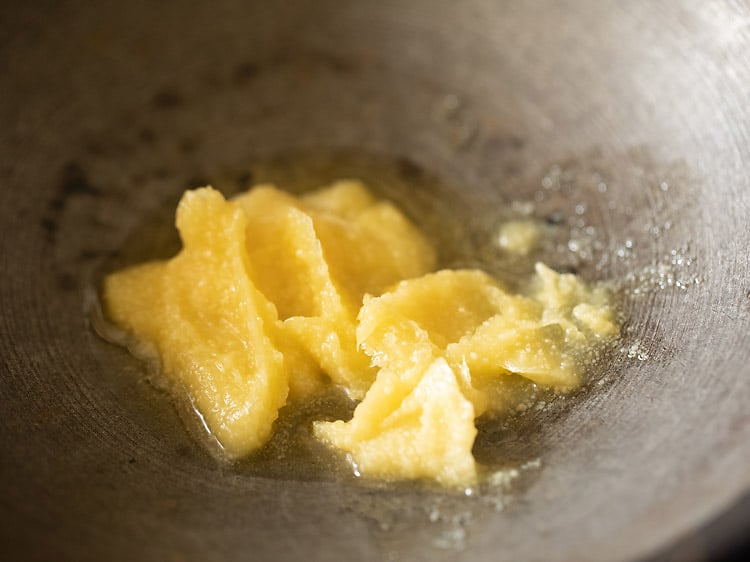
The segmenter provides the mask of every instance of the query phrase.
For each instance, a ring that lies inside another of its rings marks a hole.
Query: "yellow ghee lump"
[[[545,387],[570,390],[581,383],[581,357],[620,332],[607,290],[586,285],[577,276],[559,274],[540,263],[521,294],[511,292],[495,279],[480,270],[436,270],[436,254],[424,235],[391,203],[374,198],[360,182],[347,179],[298,198],[269,185],[258,186],[230,201],[209,187],[187,192],[179,204],[176,221],[184,247],[170,260],[145,264],[109,275],[103,285],[103,302],[109,318],[138,342],[138,354],[158,356],[164,377],[186,394],[228,456],[235,459],[258,450],[270,438],[279,409],[289,400],[301,402],[335,384],[358,402],[352,419],[313,423],[314,437],[347,455],[359,474],[388,480],[429,479],[451,487],[476,483],[478,471],[472,452],[478,415],[503,407],[497,396],[507,375],[519,375]]]
[[[183,241],[183,250],[172,260],[140,266],[106,277],[104,289],[104,299],[111,318],[141,341],[156,347],[164,374],[185,389],[212,432],[230,455],[242,455],[260,447],[268,439],[279,408],[285,403],[288,391],[288,379],[283,357],[272,343],[271,329],[276,321],[276,310],[253,284],[248,275],[250,264],[245,242],[246,215],[236,203],[226,203],[218,192],[206,189],[186,193],[179,204],[176,222]]]
[[[532,220],[527,219],[523,220],[515,220],[506,222],[501,225],[498,231],[497,240],[498,245],[505,251],[523,256],[527,255],[535,249],[539,243],[542,235],[542,231],[539,225]]]

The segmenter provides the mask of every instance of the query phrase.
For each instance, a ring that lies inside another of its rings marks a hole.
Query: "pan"
[[[448,1],[120,2],[5,3],[0,10],[1,376],[0,549],[7,560],[572,560],[717,559],[740,545],[750,528],[750,256],[750,105],[750,7],[746,2]],[[624,331],[582,392],[513,415],[489,433],[477,455],[506,467],[493,492],[462,495],[417,486],[365,484],[343,471],[330,470],[310,452],[304,460],[275,449],[250,464],[217,463],[186,427],[170,399],[148,382],[138,361],[97,335],[92,319],[103,272],[177,249],[171,214],[182,190],[211,183],[228,195],[267,180],[301,191],[338,177],[361,177],[399,202],[416,221],[450,209],[480,252],[500,219],[515,209],[547,222],[557,233],[544,258],[587,279],[613,281],[623,296]]]

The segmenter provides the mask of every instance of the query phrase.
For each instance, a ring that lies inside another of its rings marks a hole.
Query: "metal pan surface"
[[[122,1],[6,3],[0,8],[0,466],[0,551],[7,560],[633,560],[672,556],[700,561],[718,556],[749,531],[750,451],[750,6],[746,2],[450,1],[126,2]],[[516,462],[540,462],[496,504],[412,488],[377,488],[337,479],[263,475],[220,465],[190,436],[168,399],[143,380],[140,363],[94,334],[88,316],[100,274],[128,248],[166,252],[172,242],[157,227],[184,189],[211,181],[231,191],[255,180],[276,179],[302,184],[331,175],[377,175],[381,159],[385,178],[435,186],[433,195],[479,223],[515,201],[531,201],[540,217],[565,223],[574,267],[588,278],[626,280],[627,332],[604,366],[604,380],[557,410],[530,412],[514,438],[499,445]],[[583,256],[580,243],[587,231],[599,245]],[[282,165],[294,161],[308,162],[301,175]]]

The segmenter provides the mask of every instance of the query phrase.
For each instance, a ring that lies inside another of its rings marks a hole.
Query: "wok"
[[[449,1],[133,2],[5,2],[0,11],[0,210],[2,225],[0,440],[0,546],[5,560],[303,560],[350,559],[373,560],[627,560],[669,557],[700,560],[721,556],[750,531],[750,227],[750,6],[745,2]],[[408,212],[428,215],[435,200],[447,204],[480,234],[515,201],[535,202],[534,215],[560,225],[565,252],[552,251],[554,266],[574,268],[589,279],[618,279],[625,288],[626,330],[599,369],[598,383],[553,408],[528,411],[514,429],[500,435],[496,452],[513,466],[533,463],[494,504],[414,486],[380,487],[287,465],[278,475],[217,463],[186,430],[170,400],[144,380],[140,363],[94,334],[90,319],[96,284],[107,267],[174,249],[173,235],[163,228],[181,190],[211,181],[228,191],[270,179],[300,187],[343,174],[420,186],[421,202]],[[600,242],[582,256],[578,228]]]

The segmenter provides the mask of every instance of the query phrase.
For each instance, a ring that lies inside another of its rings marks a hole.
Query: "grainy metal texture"
[[[714,526],[698,531],[750,491],[750,90],[750,6],[744,2],[461,2],[309,2],[40,2],[0,7],[0,354],[0,551],[13,560],[403,559],[408,560],[630,560],[663,554],[703,560],[750,528],[744,503]],[[431,505],[423,492],[383,492],[340,483],[258,478],[217,466],[186,433],[167,400],[141,381],[138,364],[93,335],[83,310],[102,263],[150,216],[188,187],[278,151],[358,148],[399,158],[407,175],[418,165],[455,187],[442,194],[477,212],[518,199],[533,199],[545,173],[555,162],[588,178],[595,172],[610,183],[606,196],[592,184],[539,203],[573,214],[579,201],[610,251],[630,238],[638,251],[630,260],[580,265],[587,275],[614,279],[669,258],[670,250],[687,246],[701,283],[682,290],[656,290],[629,302],[630,329],[624,342],[647,360],[616,352],[608,364],[609,382],[587,393],[563,414],[544,418],[510,451],[542,458],[542,469],[504,512],[478,508],[461,551],[435,547],[434,528],[416,506]]]

